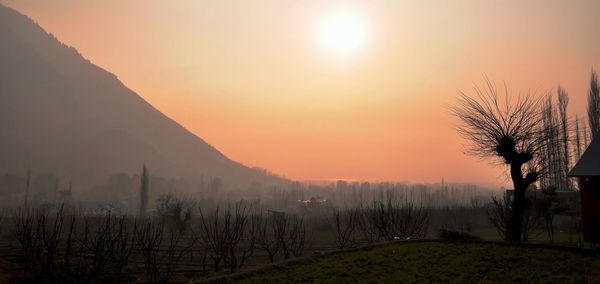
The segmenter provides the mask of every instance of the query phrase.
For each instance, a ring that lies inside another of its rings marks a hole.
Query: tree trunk
[[[506,241],[513,242],[521,242],[523,234],[522,230],[523,228],[523,219],[525,215],[526,205],[525,193],[529,184],[526,183],[523,177],[521,167],[522,169],[522,164],[511,164],[511,177],[513,182],[514,190],[512,204],[512,208],[511,217],[509,221],[509,227],[507,228]]]

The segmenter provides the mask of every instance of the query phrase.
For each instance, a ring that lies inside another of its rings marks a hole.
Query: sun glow
[[[318,31],[318,40],[323,49],[336,57],[345,58],[355,54],[364,47],[367,37],[367,29],[365,21],[358,15],[346,10],[340,10],[335,13],[327,15],[319,24],[317,31]]]

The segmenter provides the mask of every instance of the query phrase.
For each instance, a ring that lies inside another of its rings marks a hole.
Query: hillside
[[[200,177],[219,177],[231,184],[244,185],[255,181],[265,184],[284,181],[231,160],[216,149],[163,114],[126,86],[114,75],[88,61],[73,48],[63,44],[27,17],[0,4],[0,173],[24,173],[29,166],[35,172],[53,172],[62,178],[71,180],[80,187],[101,182],[114,173],[139,173],[143,163],[147,164],[153,175],[194,180]]]

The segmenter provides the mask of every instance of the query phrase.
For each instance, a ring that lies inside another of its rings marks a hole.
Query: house
[[[596,244],[600,244],[600,138],[595,138],[568,175],[571,177],[577,177],[579,180],[581,206],[582,230],[585,242]]]

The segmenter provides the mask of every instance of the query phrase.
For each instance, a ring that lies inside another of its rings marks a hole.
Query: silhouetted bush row
[[[102,279],[107,281],[122,282],[128,280],[126,270],[134,260],[142,264],[147,281],[154,283],[167,283],[173,278],[183,257],[189,256],[192,263],[198,264],[197,270],[207,274],[208,260],[216,273],[225,268],[234,271],[244,266],[257,250],[264,250],[272,263],[278,253],[285,259],[302,255],[308,243],[306,226],[302,218],[282,212],[262,211],[253,204],[241,201],[229,206],[212,210],[197,210],[197,218],[192,218],[191,212],[186,213],[184,219],[170,218],[181,212],[181,203],[171,200],[170,205],[165,207],[161,214],[146,218],[122,216],[116,216],[109,212],[99,215],[86,215],[62,206],[56,209],[20,209],[15,213],[14,235],[18,241],[23,270],[22,279],[27,282],[46,283],[89,283]]]
[[[371,242],[386,240],[405,240],[425,237],[427,233],[429,214],[429,210],[422,206],[418,206],[411,202],[399,203],[390,201],[384,202],[374,202],[369,206],[362,206],[353,209],[339,210],[335,210],[333,214],[333,224],[336,234],[336,244],[338,248],[344,248],[353,246],[361,239]]]

